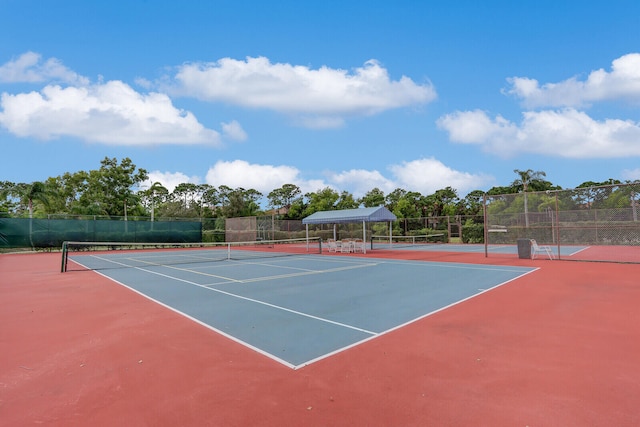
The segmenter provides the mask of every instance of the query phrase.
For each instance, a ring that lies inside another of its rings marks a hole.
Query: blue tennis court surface
[[[187,263],[172,265],[156,265],[145,258],[141,267],[136,253],[109,253],[97,255],[72,255],[70,260],[88,268],[103,268],[104,261],[119,265],[135,263],[135,267],[102,269],[101,274],[203,325],[294,369],[301,367],[371,339],[532,272],[534,268],[518,267],[407,261],[383,259],[320,255],[311,255],[249,260]]]

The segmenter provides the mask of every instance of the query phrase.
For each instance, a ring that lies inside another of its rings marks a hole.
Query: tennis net
[[[371,249],[386,249],[408,247],[418,245],[432,244],[441,241],[445,234],[430,234],[428,235],[404,236],[387,236],[375,235],[371,237]]]
[[[140,268],[154,266],[198,263],[231,260],[243,260],[289,256],[317,254],[322,254],[322,243],[320,238],[303,239],[267,240],[245,242],[209,243],[132,243],[110,242],[64,242],[62,248],[62,259],[61,272],[69,271],[69,259],[74,264],[74,269],[85,270],[97,270],[117,268]]]

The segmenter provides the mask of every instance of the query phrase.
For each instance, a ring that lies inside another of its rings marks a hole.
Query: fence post
[[[561,236],[560,229],[559,212],[558,193],[556,190],[555,195],[555,221],[557,245],[558,255],[558,259],[561,259],[561,250],[560,252],[561,244]]]
[[[488,231],[487,210],[486,201],[487,197],[486,193],[483,193],[483,222],[484,228],[483,232],[484,236],[485,256],[486,259],[488,256]]]

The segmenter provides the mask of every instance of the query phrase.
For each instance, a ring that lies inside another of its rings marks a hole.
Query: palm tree
[[[26,202],[29,214],[29,218],[33,218],[33,201],[39,201],[46,205],[48,204],[48,199],[45,185],[41,182],[37,181],[30,184],[20,184],[16,185],[16,192],[19,197],[25,202]]]
[[[36,181],[30,184],[17,184],[14,188],[14,193],[21,199],[23,203],[26,202],[29,215],[29,237],[31,246],[33,247],[33,201],[41,201],[46,207],[48,204],[48,200],[46,188],[43,182]]]
[[[517,179],[512,183],[512,187],[516,188],[521,189],[524,194],[525,227],[529,228],[528,205],[528,200],[527,193],[531,185],[539,183],[543,181],[543,177],[546,177],[546,173],[542,171],[534,171],[530,169],[524,171],[516,169],[513,172],[519,175],[519,179]]]
[[[148,190],[149,195],[150,193],[151,201],[151,222],[154,222],[154,218],[155,204],[156,193],[167,194],[168,194],[168,190],[159,182],[154,182]]]

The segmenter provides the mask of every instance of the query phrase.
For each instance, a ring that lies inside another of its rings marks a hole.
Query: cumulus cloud
[[[392,80],[387,71],[377,61],[371,60],[351,71],[322,67],[314,70],[306,66],[278,63],[274,64],[264,57],[248,57],[245,61],[225,58],[209,63],[191,63],[180,66],[174,76],[168,79],[171,83],[164,89],[174,94],[193,97],[206,101],[231,103],[245,107],[268,109],[292,116],[301,124],[312,128],[341,126],[346,116],[369,115],[391,109],[428,103],[436,99],[436,92],[431,84],[418,84],[404,75],[398,80]]]
[[[32,137],[45,140],[66,136],[74,137],[90,142],[119,145],[188,144],[220,144],[220,136],[218,132],[204,127],[191,112],[176,108],[168,96],[161,93],[142,94],[134,90],[128,85],[120,81],[109,82],[79,87],[63,87],[56,85],[48,85],[39,92],[14,94],[3,93],[0,99],[0,124],[13,134],[22,137]],[[231,129],[238,135],[241,129],[238,125],[231,124]]]
[[[459,196],[463,196],[470,191],[483,188],[490,185],[493,181],[493,177],[483,174],[474,174],[453,169],[447,166],[440,161],[434,158],[424,158],[393,165],[389,168],[394,176],[395,186],[426,195],[431,194],[438,190],[451,187],[457,190]]]
[[[580,80],[575,76],[561,82],[540,84],[537,80],[525,77],[514,77],[507,79],[510,86],[504,92],[521,99],[523,104],[529,108],[544,107],[576,107],[590,104],[594,102],[612,100],[628,100],[636,103],[640,102],[640,53],[630,53],[614,60],[611,67],[611,71],[600,69],[591,72],[585,80]]]
[[[241,188],[258,190],[266,196],[271,191],[281,187],[285,184],[294,184],[301,188],[303,193],[311,191],[315,191],[326,186],[322,180],[306,180],[302,178],[300,170],[292,166],[280,165],[276,166],[272,165],[254,164],[241,160],[235,160],[233,161],[218,161],[209,169],[206,175],[206,182],[211,185],[216,186],[225,185],[231,188]]]
[[[377,170],[354,169],[346,171],[331,173],[327,173],[327,179],[331,186],[349,191],[356,197],[361,197],[374,188],[378,188],[387,194],[397,188],[401,188],[411,191],[415,191],[425,195],[431,194],[438,190],[449,186],[457,190],[462,197],[470,191],[488,186],[493,181],[493,177],[482,174],[474,174],[455,170],[445,165],[439,160],[432,158],[422,158],[387,166],[391,176],[385,176]]]
[[[374,188],[378,188],[386,193],[393,191],[397,186],[392,180],[382,175],[379,171],[375,170],[352,169],[352,170],[335,173],[328,173],[327,179],[338,188],[342,189],[346,189],[357,197],[361,197]]]
[[[629,120],[611,119],[599,121],[593,119],[583,112],[568,108],[563,110],[531,111],[524,112],[521,123],[515,124],[499,116],[492,118],[485,112],[477,111],[456,112],[442,117],[437,121],[438,127],[448,132],[450,140],[454,142],[479,145],[486,151],[504,157],[509,157],[524,153],[530,153],[569,158],[617,158],[640,155],[640,124]]]
[[[87,85],[90,81],[86,78],[81,76],[64,66],[61,61],[55,58],[50,58],[44,61],[40,54],[33,52],[26,52],[17,58],[6,63],[0,66],[0,82],[7,83],[35,83],[53,81],[64,83],[79,85]]]
[[[194,176],[190,177],[181,172],[169,172],[153,171],[148,173],[148,180],[142,183],[141,189],[150,188],[154,183],[158,182],[170,192],[174,190],[177,185],[184,183],[200,184],[201,181],[199,177]]]
[[[224,185],[233,188],[255,189],[266,195],[271,191],[285,184],[296,184],[303,193],[315,192],[328,187],[338,191],[348,191],[358,199],[374,188],[378,188],[387,194],[399,187],[426,195],[449,186],[457,190],[461,198],[470,191],[490,186],[495,178],[482,174],[474,174],[455,170],[432,158],[424,158],[389,166],[390,176],[388,177],[376,170],[355,169],[337,172],[325,170],[323,179],[305,179],[297,168],[285,165],[277,165],[253,164],[242,160],[226,161],[219,161],[210,168],[206,176],[206,183],[217,187]]]
[[[614,60],[610,71],[600,69],[592,72],[582,81],[576,76],[557,83],[540,84],[537,80],[525,77],[515,77],[508,79],[511,86],[503,92],[521,99],[528,111],[524,111],[520,122],[512,122],[499,115],[492,117],[484,111],[458,111],[440,117],[437,122],[438,127],[448,132],[450,141],[481,146],[485,151],[504,157],[511,157],[519,154],[530,153],[556,157],[575,158],[619,158],[640,155],[640,122],[620,119],[595,119],[576,108],[598,102],[617,100],[640,102],[640,53],[630,53]],[[563,107],[549,109],[533,110],[541,107]]]
[[[246,133],[238,122],[234,120],[234,121],[227,123],[221,123],[223,134],[226,138],[231,139],[237,141],[244,141],[248,138]]]
[[[493,120],[486,112],[479,110],[470,111],[456,112],[440,117],[437,122],[438,127],[449,132],[450,138],[453,142],[468,143],[480,143],[483,141],[503,141],[507,142],[517,136],[518,130],[517,126],[500,116],[496,116]]]

